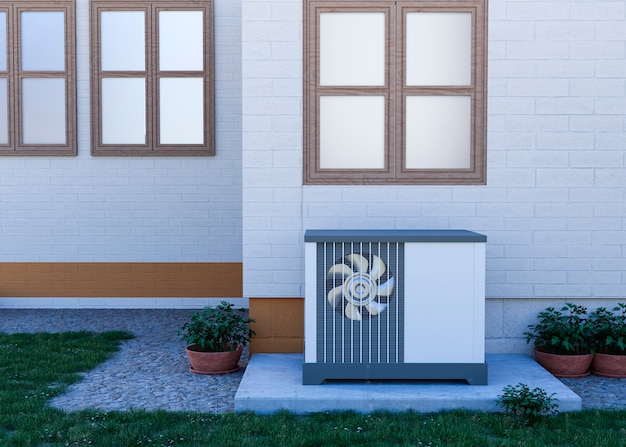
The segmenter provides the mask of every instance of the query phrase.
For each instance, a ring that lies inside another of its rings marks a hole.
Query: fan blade
[[[351,275],[354,273],[353,271],[348,265],[344,264],[335,264],[330,268],[328,272],[328,276],[335,275],[340,275],[344,277]]]
[[[372,264],[370,270],[370,275],[372,279],[377,280],[385,273],[386,269],[385,263],[383,262],[381,258],[375,255],[372,255]]]
[[[339,303],[341,299],[342,293],[342,286],[338,286],[330,290],[328,294],[327,298],[330,304],[334,307],[336,307]]]
[[[371,315],[377,315],[384,311],[387,308],[387,304],[381,303],[375,302],[377,301],[372,301],[365,306]]]
[[[358,308],[358,307],[352,304],[348,303],[346,306],[345,311],[345,316],[353,320],[361,320],[362,318],[361,313]]]
[[[392,294],[395,283],[394,277],[390,277],[388,281],[384,283],[379,285],[377,288],[376,293],[377,296],[389,296]]]
[[[362,273],[367,272],[369,265],[369,263],[367,259],[361,255],[356,253],[352,253],[348,255],[347,254],[346,259],[350,261],[357,270]]]

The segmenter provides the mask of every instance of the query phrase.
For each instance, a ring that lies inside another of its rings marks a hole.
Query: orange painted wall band
[[[238,298],[243,296],[243,271],[241,263],[0,263],[0,296],[11,297],[215,297]]]

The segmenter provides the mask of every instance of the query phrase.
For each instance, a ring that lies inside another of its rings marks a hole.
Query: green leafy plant
[[[593,352],[593,323],[587,317],[587,307],[568,303],[559,310],[549,307],[538,314],[539,323],[527,326],[530,330],[524,333],[527,343],[534,342],[534,347],[541,351],[554,354],[587,354]]]
[[[190,316],[190,320],[179,329],[179,336],[186,342],[190,349],[205,352],[211,352],[234,351],[239,345],[246,346],[255,333],[248,325],[255,320],[248,317],[243,309],[234,309],[234,305],[223,300],[218,306],[208,306]]]
[[[626,303],[619,303],[610,311],[603,307],[597,309],[589,315],[593,328],[593,340],[596,351],[606,354],[626,355]]]
[[[503,393],[498,396],[497,404],[504,409],[505,413],[511,416],[517,421],[522,423],[531,424],[535,423],[544,416],[558,413],[558,399],[554,398],[554,393],[549,396],[544,389],[537,387],[531,390],[525,383],[518,383],[516,386],[508,385],[503,388]]]

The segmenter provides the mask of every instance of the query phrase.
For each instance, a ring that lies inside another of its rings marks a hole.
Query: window
[[[92,65],[91,69],[92,151],[93,155],[214,155],[213,37],[213,5],[211,1],[168,1],[136,2],[91,0],[91,39]]]
[[[35,1],[16,1],[12,2],[0,2],[0,155],[76,155],[76,95],[75,80],[74,1],[39,2]]]
[[[487,35],[486,0],[432,1],[380,1],[346,2],[305,0],[304,75],[304,182],[310,184],[486,184],[486,87]]]

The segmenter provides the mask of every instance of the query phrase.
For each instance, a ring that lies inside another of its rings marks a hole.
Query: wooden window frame
[[[392,0],[353,1],[304,0],[304,86],[303,110],[304,184],[397,184],[486,185],[487,64],[487,0],[426,1]],[[472,43],[471,86],[407,86],[405,80],[405,22],[406,14],[411,12],[470,12],[472,17]],[[385,83],[383,87],[339,86],[320,86],[320,14],[326,12],[376,12],[385,11],[387,28],[385,47],[386,51]],[[320,164],[320,97],[336,95],[373,95],[385,95],[385,164],[383,169],[321,169]],[[470,168],[466,169],[409,169],[405,167],[406,97],[410,96],[471,96]]]
[[[91,102],[91,154],[96,156],[215,156],[214,51],[213,0],[187,0],[183,1],[169,0],[135,1],[111,0],[90,0]],[[204,142],[200,144],[159,144],[158,139],[160,134],[159,117],[159,81],[161,77],[174,78],[203,78],[204,98]],[[108,77],[115,78],[146,78],[146,144],[102,144],[102,111],[101,80]],[[158,15],[160,11],[202,11],[204,15],[204,69],[200,71],[160,71],[158,56]],[[101,71],[100,16],[101,11],[145,11],[145,35],[146,57],[144,71]]]
[[[0,144],[0,156],[75,156],[77,152],[76,111],[75,14],[75,0],[43,1],[30,1],[22,1],[0,2],[0,11],[5,12],[7,16],[7,70],[0,72],[0,77],[7,79],[7,111],[9,139],[7,144]],[[23,108],[21,88],[22,80],[27,79],[63,79],[65,87],[65,144],[27,144],[22,142],[22,112]],[[20,16],[21,12],[63,12],[65,32],[64,41],[64,71],[21,70],[21,30]]]

